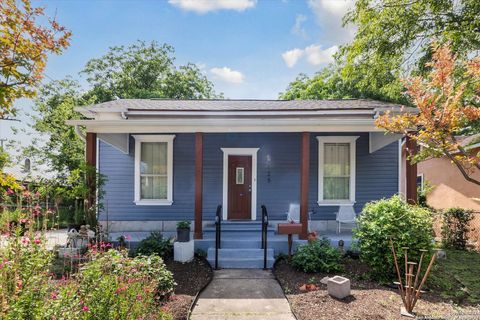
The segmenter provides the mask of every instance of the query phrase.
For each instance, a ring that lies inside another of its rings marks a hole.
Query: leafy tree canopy
[[[28,0],[17,1],[13,0],[1,0],[0,5],[0,118],[5,118],[16,114],[13,104],[16,99],[33,97],[36,92],[35,88],[42,80],[48,54],[59,54],[69,46],[69,39],[72,34],[54,20],[50,20],[47,24],[37,23],[37,19],[42,19],[44,15],[44,8],[33,8]]]
[[[410,102],[401,94],[404,88],[401,79],[410,75],[425,74],[428,70],[425,65],[432,57],[431,45],[434,41],[451,44],[452,51],[461,57],[465,57],[480,48],[480,1],[474,0],[357,0],[353,8],[344,18],[344,24],[352,24],[358,28],[353,41],[341,47],[335,58],[335,64],[327,68],[329,75],[325,76],[322,72],[310,78],[301,78],[303,85],[296,80],[280,97],[285,98],[304,98],[301,96],[320,98],[370,98],[405,103]],[[339,81],[325,81],[332,78],[341,80],[342,85],[338,86]],[[317,94],[308,93],[317,87],[320,89]],[[332,97],[331,92],[337,92]]]
[[[165,44],[161,45],[156,42],[146,43],[141,40],[129,46],[116,46],[109,49],[108,53],[101,57],[92,59],[88,61],[82,73],[87,76],[87,80],[92,87],[89,96],[95,96],[95,102],[109,101],[118,98],[161,98],[184,99],[205,99],[217,97],[214,91],[212,83],[201,72],[197,66],[191,63],[179,67],[175,67],[173,55],[174,51],[172,46]]]

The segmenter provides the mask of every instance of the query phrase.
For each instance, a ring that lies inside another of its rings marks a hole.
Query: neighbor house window
[[[319,166],[318,170],[319,174],[318,187],[318,205],[330,205],[351,204],[355,202],[355,153],[357,136],[321,136],[317,138],[319,142],[319,156],[318,160]]]
[[[135,203],[138,205],[171,205],[173,201],[173,143],[174,135],[135,135]]]
[[[418,174],[420,175],[417,175],[416,183],[417,187],[417,190],[421,192],[425,191],[424,190],[424,178],[423,174]]]

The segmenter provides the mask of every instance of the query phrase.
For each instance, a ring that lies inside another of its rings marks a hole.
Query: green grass
[[[437,260],[427,282],[429,288],[435,293],[440,295],[443,299],[450,300],[459,304],[480,305],[480,254],[476,252],[456,250],[447,250],[447,259]]]

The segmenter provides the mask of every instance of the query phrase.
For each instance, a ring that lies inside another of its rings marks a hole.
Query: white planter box
[[[174,260],[182,263],[187,262],[193,260],[194,254],[194,240],[190,240],[189,242],[174,242]]]
[[[335,298],[339,299],[343,299],[348,296],[350,295],[350,280],[344,277],[339,276],[335,276],[329,279],[328,278],[327,286],[328,294]]]

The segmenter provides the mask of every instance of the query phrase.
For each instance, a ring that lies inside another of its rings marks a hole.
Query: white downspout
[[[77,135],[81,138],[81,140],[85,142],[86,141],[86,137],[82,131],[81,132],[80,127],[79,125],[75,125],[75,131]]]

